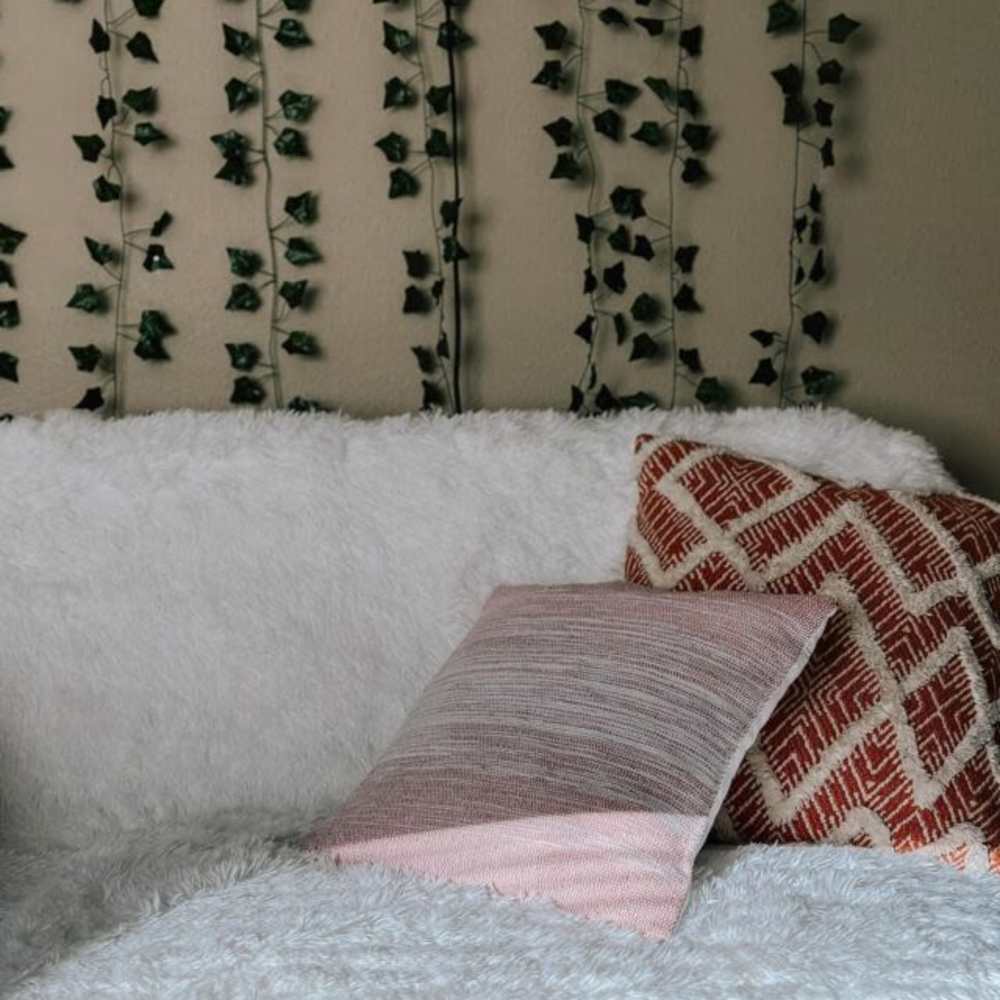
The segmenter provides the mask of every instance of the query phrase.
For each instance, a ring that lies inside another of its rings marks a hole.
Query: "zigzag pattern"
[[[826,594],[841,606],[804,673],[789,691],[742,764],[728,795],[720,828],[740,839],[776,843],[797,841],[843,843],[930,852],[957,866],[1000,870],[1000,508],[984,500],[964,495],[918,497],[866,487],[850,488],[781,466],[689,442],[639,439],[639,501],[626,559],[626,577],[634,583],[683,590],[737,590]]]

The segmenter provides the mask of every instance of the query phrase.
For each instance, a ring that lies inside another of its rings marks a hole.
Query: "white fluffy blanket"
[[[16,1000],[78,1000],[86,998],[160,998],[307,1000],[430,998],[434,1000],[647,1000],[993,1000],[1000,995],[1000,880],[993,876],[964,876],[919,857],[902,858],[858,849],[808,847],[713,849],[704,852],[693,899],[679,932],[663,944],[561,914],[544,903],[520,903],[370,868],[335,870],[246,846],[201,857],[197,874],[172,886],[177,899],[165,898],[152,884],[134,885],[127,871],[102,872],[107,881],[88,902],[97,910],[123,906],[133,914],[126,927],[73,950],[62,940],[64,959],[11,989]]]

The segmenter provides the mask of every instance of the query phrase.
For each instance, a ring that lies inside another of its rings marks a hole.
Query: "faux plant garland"
[[[16,282],[12,265],[5,260],[4,256],[13,255],[27,235],[5,223],[0,222],[0,289],[16,289]],[[8,293],[0,293],[0,330],[6,331],[17,328],[21,321],[20,307],[17,298],[7,298]],[[14,169],[14,164],[2,141],[12,114],[11,109],[5,105],[0,104],[0,173]],[[19,357],[7,350],[0,350],[0,379],[15,383],[19,381]]]
[[[799,60],[771,72],[784,97],[783,123],[794,128],[792,203],[788,248],[788,321],[784,332],[757,328],[750,335],[765,352],[750,379],[750,384],[776,389],[778,406],[821,400],[835,390],[838,378],[833,371],[813,365],[803,368],[794,382],[799,343],[804,336],[818,345],[826,343],[833,322],[824,310],[806,308],[802,303],[811,291],[828,285],[830,274],[825,243],[824,192],[812,181],[807,195],[803,190],[806,180],[803,153],[813,152],[824,170],[835,167],[836,159],[832,130],[835,105],[819,95],[809,107],[810,85],[815,70],[815,84],[823,94],[843,81],[844,65],[821,49],[817,39],[824,39],[830,44],[843,46],[862,25],[842,12],[829,19],[825,29],[809,29],[809,0],[801,0],[800,7],[787,0],[777,0],[768,6],[766,33],[777,36],[796,35],[799,43]],[[822,142],[816,142],[810,135],[813,129],[822,129]]]
[[[300,235],[283,236],[287,226],[307,227],[318,221],[318,195],[310,190],[285,197],[283,218],[274,221],[275,154],[284,158],[308,158],[308,136],[299,126],[309,122],[317,102],[316,96],[287,89],[272,103],[270,53],[266,40],[269,34],[283,50],[294,51],[313,44],[305,23],[297,16],[281,16],[276,24],[269,19],[282,8],[293,15],[309,12],[311,0],[281,0],[265,9],[263,0],[254,0],[254,33],[227,22],[221,27],[225,52],[255,67],[248,77],[234,76],[224,86],[229,113],[239,116],[256,110],[259,115],[259,149],[250,136],[233,128],[210,138],[224,160],[215,177],[238,188],[251,186],[258,166],[264,177],[265,253],[245,247],[226,247],[233,282],[224,309],[242,313],[258,313],[267,298],[269,335],[266,352],[250,340],[225,344],[235,377],[230,401],[235,404],[260,405],[269,395],[263,379],[269,380],[275,407],[285,407],[280,354],[314,359],[320,355],[319,343],[312,332],[287,327],[292,312],[308,306],[314,290],[307,279],[281,275],[282,260],[296,270],[322,262],[322,255],[312,240]],[[304,411],[324,409],[318,402],[296,397],[288,403],[289,410]]]
[[[102,0],[102,16],[92,20],[88,43],[100,63],[101,83],[95,111],[101,131],[72,136],[84,164],[103,164],[103,169],[93,181],[93,194],[100,203],[116,207],[117,237],[113,243],[88,235],[83,240],[90,259],[112,282],[106,286],[87,281],[79,283],[65,305],[93,316],[113,313],[113,340],[109,349],[93,343],[68,347],[77,369],[88,374],[102,373],[101,382],[88,388],[76,408],[101,411],[108,405],[117,416],[125,411],[125,343],[131,343],[133,354],[145,363],[170,360],[164,339],[176,332],[164,312],[158,309],[142,310],[137,322],[128,322],[128,276],[134,252],[143,254],[142,267],[152,274],[175,266],[159,238],[167,231],[174,217],[166,210],[148,226],[129,228],[128,197],[132,182],[122,166],[121,142],[128,138],[141,147],[154,149],[169,138],[153,120],[136,120],[141,116],[151,116],[158,111],[159,97],[155,85],[121,92],[114,70],[113,49],[119,43],[136,62],[152,65],[159,63],[153,41],[145,30],[128,30],[132,18],[157,19],[164,0],[133,0],[127,8],[115,14],[113,0]],[[147,238],[143,243],[134,242],[139,237]]]
[[[616,6],[593,8],[578,0],[578,39],[574,43],[569,26],[558,20],[534,27],[546,50],[546,59],[532,83],[558,92],[574,79],[574,118],[560,116],[543,128],[558,149],[551,178],[588,184],[586,214],[576,214],[577,237],[587,248],[582,291],[588,301],[588,314],[574,331],[588,346],[582,375],[571,388],[571,409],[576,412],[602,412],[635,406],[676,405],[681,381],[691,384],[696,399],[706,405],[723,404],[728,396],[719,379],[705,374],[698,348],[681,346],[680,320],[702,310],[691,278],[700,247],[678,240],[679,181],[693,190],[709,177],[702,157],[711,143],[712,128],[700,121],[701,104],[691,85],[688,61],[702,54],[704,27],[688,23],[684,0],[671,3],[668,17],[630,16]],[[612,33],[641,29],[656,45],[669,38],[677,44],[670,76],[647,76],[643,83],[671,112],[665,121],[645,120],[628,137],[653,149],[671,149],[665,177],[669,208],[667,219],[656,219],[646,211],[643,189],[613,183],[606,205],[597,203],[601,168],[597,136],[618,144],[626,138],[625,109],[639,97],[642,89],[634,82],[608,78],[600,92],[583,93],[592,46],[591,22]],[[598,353],[605,332],[613,332],[617,346],[629,345],[629,361],[641,362],[668,357],[671,367],[670,387],[664,400],[647,391],[620,397],[598,376]],[[669,259],[669,273],[665,302],[645,291],[633,297],[630,306],[605,305],[609,296],[626,296],[630,285],[626,267],[638,259],[650,264],[662,253]]]
[[[462,196],[461,155],[461,107],[458,74],[458,54],[473,41],[457,20],[468,0],[413,0],[412,21],[406,25],[382,20],[382,43],[389,52],[407,62],[414,70],[405,78],[395,75],[385,82],[382,108],[392,113],[419,104],[422,110],[424,159],[410,167],[410,141],[394,129],[379,138],[375,144],[390,165],[388,197],[393,199],[418,196],[422,188],[421,173],[426,175],[435,248],[431,256],[421,249],[404,249],[403,254],[409,284],[404,288],[403,315],[422,315],[437,310],[437,338],[433,347],[421,345],[412,348],[421,376],[424,409],[443,407],[452,414],[462,413],[463,307],[462,281],[464,264],[470,255],[460,240]],[[435,84],[432,61],[421,40],[428,34],[434,37],[436,46],[446,54],[447,84]],[[450,163],[448,196],[439,201],[438,161]],[[450,134],[439,122],[445,120],[450,123]],[[372,0],[377,5],[388,0]]]

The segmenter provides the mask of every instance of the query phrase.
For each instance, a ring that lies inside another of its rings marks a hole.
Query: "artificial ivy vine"
[[[12,330],[20,325],[20,308],[17,298],[8,298],[6,294],[0,293],[0,330]],[[0,222],[0,255],[9,255],[13,255],[26,237],[24,233],[7,224]],[[16,383],[19,379],[18,369],[19,361],[18,356],[6,350],[0,350],[0,379]],[[12,266],[0,256],[0,288],[16,289],[16,282]],[[13,169],[14,165],[4,144],[0,141],[0,174]],[[5,135],[12,113],[7,106],[0,104],[0,140]]]
[[[382,37],[384,48],[410,65],[412,71],[405,77],[395,75],[385,82],[382,104],[385,111],[394,112],[421,104],[423,122],[423,159],[410,167],[410,141],[395,129],[385,134],[375,144],[390,165],[388,197],[392,199],[417,196],[421,190],[420,175],[426,173],[435,246],[432,255],[420,249],[402,251],[409,284],[405,287],[402,310],[405,315],[424,315],[435,309],[439,320],[435,346],[420,345],[412,348],[421,376],[424,409],[443,407],[450,413],[463,412],[461,370],[463,354],[463,265],[470,257],[460,240],[462,195],[460,114],[462,105],[459,93],[458,55],[472,40],[457,20],[467,0],[413,0],[412,21],[404,25],[382,20]],[[431,62],[422,43],[422,36],[429,33],[446,56],[447,83],[435,84]],[[447,197],[439,201],[438,161],[450,163]],[[374,4],[406,2],[402,0],[372,0]]]
[[[227,247],[229,270],[234,279],[224,309],[241,313],[257,313],[268,299],[268,343],[266,352],[250,340],[225,344],[235,377],[230,401],[235,404],[259,405],[269,396],[263,379],[269,379],[274,406],[285,407],[280,354],[316,359],[320,354],[319,342],[313,333],[287,326],[294,311],[307,307],[314,293],[308,279],[282,274],[282,260],[296,271],[321,262],[322,256],[314,241],[300,234],[288,235],[289,226],[310,227],[319,218],[319,196],[311,190],[285,197],[282,218],[275,220],[276,163],[273,157],[300,159],[310,157],[309,136],[300,127],[310,121],[317,102],[315,96],[288,89],[272,101],[270,53],[266,40],[269,35],[282,50],[294,51],[313,45],[305,22],[298,16],[279,16],[282,11],[300,15],[309,12],[312,0],[278,0],[266,8],[262,0],[254,0],[254,29],[252,33],[225,22],[221,27],[225,52],[254,66],[249,76],[233,76],[224,87],[227,106],[232,115],[258,114],[259,145],[247,134],[233,128],[210,138],[224,160],[215,177],[239,188],[253,184],[256,166],[264,175],[264,252],[244,247]],[[286,406],[299,412],[323,409],[318,402],[295,396]]]
[[[576,412],[601,412],[654,405],[662,401],[648,390],[620,397],[599,377],[597,357],[604,332],[613,332],[617,346],[628,345],[631,363],[669,357],[673,370],[665,405],[675,406],[681,380],[692,385],[697,400],[709,406],[725,402],[726,392],[717,378],[705,374],[698,348],[682,346],[681,318],[701,311],[691,275],[700,248],[677,238],[678,181],[694,190],[709,178],[703,157],[711,142],[712,128],[699,121],[702,106],[691,85],[688,62],[702,55],[704,28],[688,23],[684,0],[670,0],[667,16],[630,15],[617,6],[592,7],[578,0],[578,39],[574,42],[570,28],[559,20],[534,26],[547,55],[533,83],[553,91],[563,91],[575,78],[573,117],[561,116],[543,127],[558,150],[550,178],[587,184],[586,214],[576,214],[576,236],[588,248],[582,284],[589,312],[573,332],[588,345],[583,371],[571,390],[570,408]],[[641,96],[641,87],[636,82],[611,78],[598,93],[584,93],[593,31],[623,32],[639,28],[656,44],[670,38],[677,44],[669,76],[649,75],[641,82],[669,111],[663,120],[644,120],[631,132],[626,123],[625,110]],[[622,143],[626,138],[666,154],[665,185],[670,214],[663,220],[648,214],[643,189],[622,184],[613,185],[606,204],[599,203],[600,165],[598,142]],[[667,259],[669,273],[665,301],[644,291],[633,298],[628,308],[618,304],[631,287],[626,267],[638,260],[650,264],[662,255]],[[650,0],[635,0],[641,6],[650,7]]]
[[[84,163],[104,165],[92,184],[95,199],[116,209],[117,235],[112,243],[87,235],[83,241],[90,259],[111,280],[109,285],[96,285],[88,280],[77,285],[66,306],[93,316],[113,312],[113,343],[107,351],[92,343],[68,348],[78,370],[90,374],[103,372],[101,382],[88,388],[76,408],[99,411],[109,405],[106,393],[110,388],[112,396],[110,407],[117,416],[125,411],[125,361],[123,343],[132,343],[134,355],[144,362],[168,361],[170,357],[163,340],[176,332],[161,309],[143,310],[137,322],[128,322],[127,286],[132,254],[142,253],[142,267],[151,273],[174,268],[161,239],[173,220],[170,212],[164,211],[148,226],[130,229],[127,214],[130,190],[124,174],[122,140],[131,139],[137,146],[155,148],[169,139],[155,122],[137,119],[157,113],[159,100],[157,87],[150,86],[119,93],[112,57],[113,46],[119,41],[134,61],[145,65],[159,63],[153,41],[145,30],[128,30],[132,18],[157,19],[165,0],[132,0],[128,7],[115,15],[113,0],[102,0],[102,16],[92,20],[88,43],[100,63],[101,81],[95,111],[101,131],[71,137]]]
[[[768,6],[766,33],[779,36],[796,35],[799,46],[799,59],[771,73],[783,96],[783,123],[794,129],[793,177],[791,195],[791,215],[788,245],[788,322],[784,331],[757,329],[749,335],[767,352],[759,361],[749,383],[769,388],[777,385],[778,406],[820,401],[836,389],[837,377],[833,371],[810,364],[795,376],[799,339],[804,336],[819,346],[827,340],[831,325],[830,317],[821,309],[808,309],[802,302],[811,291],[828,284],[830,271],[824,241],[824,194],[816,183],[807,177],[807,159],[827,170],[836,165],[835,143],[830,133],[836,106],[823,95],[843,82],[844,66],[820,47],[819,40],[842,47],[862,25],[843,13],[830,18],[824,28],[809,29],[809,0],[801,0],[799,7],[788,0],[778,0]],[[820,93],[810,105],[812,80]]]

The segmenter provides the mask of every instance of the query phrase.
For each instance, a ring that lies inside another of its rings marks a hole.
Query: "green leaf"
[[[156,238],[162,235],[169,227],[173,220],[172,214],[168,211],[164,211],[153,224],[150,230],[151,237]]]
[[[300,237],[292,237],[287,244],[285,255],[285,259],[294,266],[301,267],[320,262],[323,258],[316,247],[310,241]]]
[[[441,129],[433,128],[428,136],[425,146],[425,151],[428,157],[433,158],[451,158],[452,152],[447,133]]]
[[[762,385],[768,387],[778,381],[779,377],[771,358],[764,358],[759,361],[755,370],[749,381],[749,384]]]
[[[822,343],[830,327],[830,322],[828,316],[822,311],[816,311],[803,317],[801,321],[801,327],[803,334],[807,336],[818,344]]]
[[[419,184],[416,177],[404,169],[397,167],[390,174],[389,199],[415,196],[419,190]]]
[[[696,258],[700,248],[695,245],[687,245],[678,247],[675,253],[674,259],[681,273],[687,274],[692,272]]]
[[[728,400],[729,393],[717,378],[709,376],[700,380],[695,393],[695,399],[704,406],[720,406],[725,404]]]
[[[111,40],[110,36],[101,23],[95,19],[92,20],[91,31],[89,38],[89,45],[96,54],[102,54],[108,52],[111,46]]]
[[[8,352],[0,352],[0,379],[16,383],[19,381],[18,372],[18,358]]]
[[[224,309],[231,311],[255,312],[260,308],[261,302],[258,290],[251,284],[244,282],[234,284]]]
[[[250,139],[238,131],[230,129],[225,132],[216,134],[211,136],[211,141],[224,157],[244,156],[248,151],[250,146]]]
[[[138,114],[152,114],[156,112],[158,105],[158,95],[157,88],[151,86],[143,89],[129,89],[122,97],[122,102]]]
[[[619,253],[631,253],[631,236],[627,228],[623,225],[619,225],[608,237],[608,245],[614,250]]]
[[[105,141],[101,136],[94,134],[89,135],[73,135],[72,137],[80,152],[83,160],[87,162],[97,162],[99,159],[105,147]]]
[[[766,27],[766,32],[772,34],[784,32],[796,28],[799,24],[799,12],[786,0],[777,0],[768,7],[768,15]]]
[[[0,328],[5,329],[12,329],[20,326],[20,312],[17,300],[8,300],[6,301],[0,301]]]
[[[701,308],[699,303],[697,302],[694,290],[689,284],[683,283],[674,296],[673,303],[677,311],[682,312],[698,312]]]
[[[234,370],[247,372],[252,371],[260,361],[262,355],[260,350],[255,344],[247,342],[240,343],[226,343],[225,346],[230,358],[230,365]]]
[[[248,162],[243,154],[226,158],[222,167],[214,174],[215,178],[226,181],[236,186],[245,186],[252,182],[252,174]]]
[[[0,260],[0,285],[6,285],[13,288],[16,287],[16,284],[13,271],[11,267],[6,261]]]
[[[618,186],[610,193],[610,201],[613,209],[617,214],[630,217],[634,220],[645,216],[646,214],[643,203],[643,193],[640,189]]]
[[[407,107],[415,101],[416,95],[409,83],[396,76],[386,81],[384,89],[383,109],[400,108]]]
[[[627,27],[629,23],[628,18],[616,7],[608,6],[599,11],[598,18],[604,25],[611,27]]]
[[[76,363],[76,370],[83,372],[93,372],[104,359],[104,355],[102,355],[100,349],[93,344],[87,344],[87,347],[71,347],[68,352],[73,355],[73,359]]]
[[[232,114],[241,111],[255,104],[259,97],[258,89],[246,81],[233,77],[227,83],[225,87],[228,109]]]
[[[550,23],[535,26],[534,30],[542,40],[546,49],[552,51],[560,51],[565,45],[569,36],[569,29],[560,21],[556,20]]]
[[[312,192],[308,191],[301,194],[287,198],[284,207],[285,213],[300,224],[307,225],[314,223],[318,217],[318,197]]]
[[[89,411],[93,412],[102,409],[105,404],[103,393],[100,387],[91,387],[86,391],[84,395],[74,408],[80,410]]]
[[[423,389],[422,410],[429,411],[441,407],[444,402],[444,396],[439,386],[435,383],[428,380],[423,380],[421,384]]]
[[[297,308],[304,303],[309,290],[308,281],[303,280],[293,282],[287,281],[283,282],[279,290],[279,294],[291,309]]]
[[[622,129],[624,123],[622,118],[615,110],[608,108],[594,116],[593,120],[593,124],[596,131],[615,141],[619,141]]]
[[[625,81],[618,79],[607,79],[605,83],[605,96],[609,103],[621,106],[626,106],[632,103],[639,95],[639,88]]]
[[[835,59],[822,62],[817,69],[817,78],[821,85],[838,85],[843,79],[844,67]]]
[[[4,224],[0,223],[0,253],[9,254],[14,254],[20,245],[26,238],[26,234]]]
[[[852,34],[861,27],[860,22],[856,21],[844,14],[841,13],[830,19],[828,26],[828,37],[831,43],[841,44],[845,43]]]
[[[550,174],[550,179],[559,179],[576,180],[583,174],[583,167],[572,152],[559,153],[555,164]]]
[[[234,382],[232,394],[230,398],[231,403],[239,405],[258,405],[266,398],[266,392],[262,384],[256,379],[249,376],[239,376]]]
[[[422,280],[428,276],[430,269],[430,261],[427,255],[420,251],[408,251],[404,250],[403,254],[406,266],[406,272],[409,277],[418,280]]]
[[[103,362],[103,354],[93,343],[85,346],[70,346],[68,349],[72,356],[75,362],[77,370],[85,372],[92,372]]]
[[[312,115],[316,102],[313,95],[303,93],[291,90],[285,90],[278,99],[284,115],[287,120],[298,122],[307,122]]]
[[[410,32],[394,25],[387,21],[383,21],[383,45],[391,54],[398,54],[406,52],[413,48],[415,40]]]
[[[703,368],[698,348],[680,348],[677,353],[678,360],[687,370],[690,374],[702,374]]]
[[[460,25],[453,21],[445,21],[439,27],[437,41],[439,47],[449,52],[458,50],[472,43],[472,37],[466,33]]]
[[[92,260],[96,263],[102,266],[110,262],[114,259],[115,254],[110,244],[99,242],[89,237],[84,238],[85,245]]]
[[[671,106],[675,99],[673,89],[669,82],[665,78],[647,77],[644,80],[645,85],[667,106]]]
[[[457,225],[460,217],[462,198],[455,200],[442,200],[440,207],[440,216],[443,227],[453,227]]]
[[[224,42],[224,47],[227,52],[237,56],[247,57],[252,55],[256,48],[256,42],[253,36],[246,32],[227,24],[223,24]]]
[[[142,312],[139,325],[139,338],[133,350],[134,354],[141,359],[147,361],[165,361],[171,359],[163,343],[164,337],[173,333],[173,327],[162,313],[157,310],[148,310]]]
[[[678,38],[678,42],[681,48],[691,57],[699,57],[702,53],[704,31],[702,25],[695,25],[680,32]]]
[[[421,373],[427,375],[435,375],[438,371],[438,362],[437,357],[431,349],[425,346],[416,346],[410,348],[417,361],[418,367]]]
[[[311,0],[283,0],[286,9],[293,12],[305,12],[309,10],[311,6]]]
[[[290,49],[300,48],[311,45],[312,41],[303,23],[295,18],[282,18],[279,23],[279,27],[274,36],[276,41],[283,46]]]
[[[10,119],[11,113],[9,109],[4,106],[0,106],[0,134],[3,134]]]
[[[106,203],[119,200],[121,196],[121,186],[110,181],[106,178],[102,176],[96,179],[93,183],[93,188],[98,201],[102,203]]]
[[[632,306],[630,311],[633,318],[636,322],[647,323],[655,322],[659,317],[661,313],[661,309],[659,301],[652,296],[646,293],[642,293],[637,297]]]
[[[296,129],[285,127],[274,141],[274,148],[280,155],[291,158],[304,158],[309,156],[309,151],[305,134]]]
[[[135,125],[133,135],[136,142],[143,146],[167,140],[167,135],[161,131],[158,127],[151,123],[147,122],[143,122]]]
[[[644,121],[641,125],[631,136],[635,140],[643,143],[653,148],[661,147],[666,143],[666,134],[664,128],[658,123],[654,121]]]
[[[330,412],[328,408],[318,401],[300,396],[296,396],[288,403],[287,407],[288,411],[301,414],[318,413],[326,413]],[[290,1],[286,0],[286,4]]]
[[[409,145],[406,137],[392,130],[377,141],[374,145],[381,150],[389,163],[401,163],[405,161],[408,155]]]
[[[308,357],[314,357],[319,355],[320,351],[318,342],[313,335],[302,331],[291,331],[281,345],[288,354]]]
[[[102,128],[106,128],[109,123],[117,117],[118,113],[118,107],[116,101],[109,97],[102,96],[98,98],[96,106],[96,113]]]
[[[104,294],[89,283],[78,284],[70,299],[66,304],[68,308],[76,309],[89,314],[94,314],[105,310],[106,304]]]
[[[549,60],[544,63],[542,68],[531,81],[535,84],[546,87],[554,91],[559,89],[564,83],[566,79],[563,69],[563,64],[561,60]]]
[[[239,248],[228,247],[227,252],[231,273],[235,276],[245,278],[252,278],[261,270],[262,260],[258,253],[252,250]]]
[[[405,288],[404,295],[404,302],[402,310],[404,315],[417,315],[424,314],[430,311],[431,307],[431,303],[426,291],[418,286],[410,285]]]
[[[133,0],[133,4],[138,14],[143,17],[152,18],[158,16],[159,12],[164,0]]]
[[[544,126],[543,129],[546,133],[550,137],[557,147],[567,147],[573,144],[575,129],[575,123],[567,117],[563,116]]]
[[[151,39],[144,32],[140,31],[133,35],[130,40],[126,43],[125,48],[135,59],[143,61],[158,62]]]
[[[698,152],[706,149],[709,143],[711,135],[711,129],[708,125],[696,124],[688,121],[683,127],[681,134],[682,139],[692,151]]]
[[[604,283],[610,290],[616,294],[624,294],[627,289],[627,282],[625,272],[625,265],[623,261],[620,261],[615,264],[604,269],[602,276]]]
[[[153,243],[148,246],[143,265],[144,269],[149,272],[153,272],[161,270],[173,270],[174,266],[162,245],[157,243]]]
[[[459,241],[449,235],[442,240],[442,246],[443,258],[445,262],[450,263],[469,259],[469,254]]]
[[[654,359],[659,353],[659,347],[656,342],[649,334],[644,333],[640,333],[633,339],[631,352],[629,358],[629,362]]]
[[[449,110],[452,93],[452,87],[449,85],[431,86],[426,93],[426,100],[434,114],[443,114]]]
[[[665,26],[665,21],[661,18],[634,17],[634,20],[636,24],[644,28],[651,37],[658,37],[664,34]]]
[[[808,397],[815,398],[826,396],[832,393],[837,388],[837,379],[835,373],[815,366],[811,366],[802,371],[801,378],[805,392]]]

